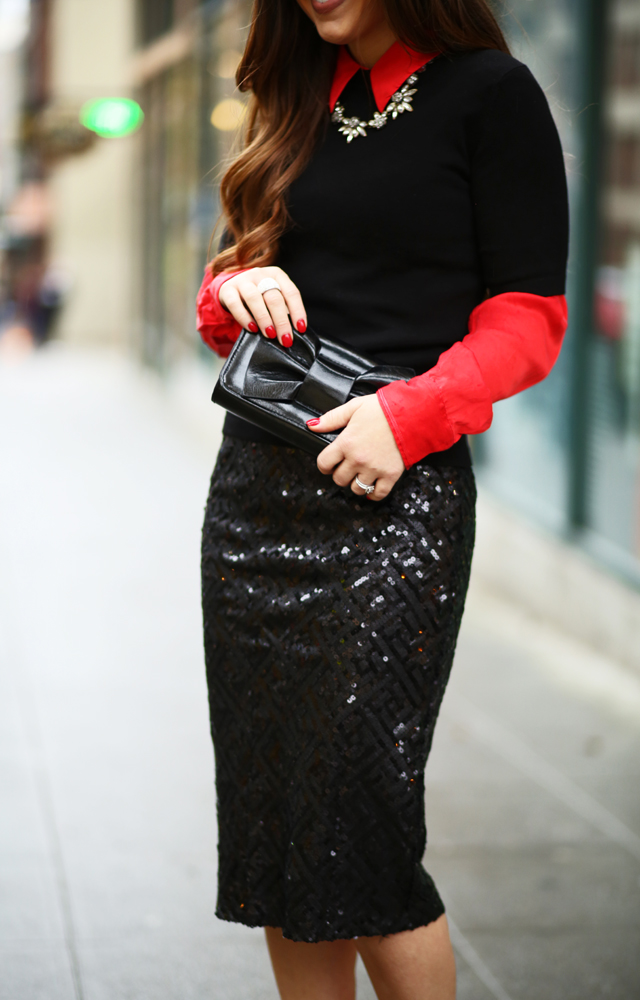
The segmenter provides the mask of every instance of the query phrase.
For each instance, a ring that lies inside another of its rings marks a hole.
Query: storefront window
[[[141,353],[147,362],[161,369],[170,365],[184,353],[200,349],[195,329],[195,299],[208,255],[211,236],[219,214],[217,183],[237,136],[237,128],[246,104],[235,88],[235,72],[244,44],[248,19],[247,3],[206,4],[199,13],[192,9],[186,25],[193,40],[190,50],[178,61],[149,78],[141,88],[139,99],[145,113],[140,170],[140,193],[142,212],[142,250]]]
[[[145,45],[170,30],[173,24],[174,16],[174,0],[138,0],[138,30],[140,43]]]
[[[542,383],[520,395],[496,405],[493,427],[484,437],[476,441],[476,461],[481,479],[497,494],[552,528],[563,529],[566,523],[569,485],[569,432],[571,351],[565,350],[550,376]],[[583,11],[578,0],[514,0],[503,23],[513,54],[527,64],[545,91],[559,131],[565,156],[571,202],[575,204],[580,180],[580,136],[575,122],[579,103],[578,24]]]
[[[596,273],[594,315],[595,334],[591,343],[589,437],[587,496],[588,527],[607,543],[628,556],[640,556],[640,512],[639,501],[640,473],[640,5],[623,0],[614,0],[610,3],[603,112],[603,153],[598,268]]]

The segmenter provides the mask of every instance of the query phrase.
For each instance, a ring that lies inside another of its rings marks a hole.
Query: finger
[[[281,292],[272,288],[263,294],[263,298],[272,318],[273,324],[275,327],[279,342],[285,347],[290,347],[293,341],[287,306],[284,298]]]
[[[258,327],[253,317],[245,307],[240,295],[236,288],[232,286],[225,290],[225,301],[223,305],[233,317],[243,328],[251,330],[251,332],[258,332]]]
[[[337,464],[343,461],[345,456],[342,448],[337,439],[327,446],[319,455],[317,461],[317,465],[320,472],[326,475],[331,474]]]
[[[365,486],[376,486],[380,473],[364,463],[359,464],[355,461],[352,462],[355,468],[354,476],[352,480],[351,487],[354,493],[358,495],[370,495],[365,488],[359,486],[356,479]]]
[[[367,499],[375,501],[379,501],[382,500],[389,495],[394,485],[394,481],[384,477],[382,477],[375,481],[375,488],[374,492],[368,495]]]
[[[260,329],[263,334],[272,339],[276,337],[276,331],[272,317],[266,304],[263,295],[258,291],[254,281],[245,280],[238,283],[236,287],[241,297],[252,314]]]
[[[292,324],[298,332],[303,333],[307,330],[307,316],[301,295],[297,287],[284,271],[278,270],[277,279],[281,285],[282,291],[291,320]]]
[[[367,473],[362,473],[358,471],[352,481],[351,488],[354,493],[360,496],[367,495],[371,496],[373,494],[367,492],[366,490],[358,485],[356,478],[367,485],[375,485],[375,480],[373,476],[367,477]]]
[[[352,483],[357,472],[357,470],[354,463],[347,458],[344,459],[334,470],[332,478],[335,483],[340,486],[345,487]]]
[[[361,398],[355,398],[342,405],[328,411],[319,418],[314,418],[307,422],[307,426],[315,432],[327,432],[336,430],[345,427],[355,412],[361,404]]]

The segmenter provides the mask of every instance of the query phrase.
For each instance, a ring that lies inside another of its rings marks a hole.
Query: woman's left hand
[[[336,485],[345,486],[351,484],[352,492],[363,496],[366,492],[355,483],[355,476],[366,485],[375,485],[375,489],[367,498],[378,502],[387,496],[404,471],[404,463],[376,394],[351,399],[347,403],[328,411],[315,422],[307,424],[314,432],[329,432],[344,428],[337,438],[320,453],[317,462],[319,470],[324,474],[331,474]]]

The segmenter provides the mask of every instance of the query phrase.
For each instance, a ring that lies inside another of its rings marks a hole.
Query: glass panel
[[[174,16],[174,0],[138,0],[138,14],[139,38],[142,45],[146,44],[170,30],[173,24]]]
[[[627,0],[615,0],[610,4],[604,109],[604,154],[599,253],[594,309],[596,333],[591,346],[591,398],[588,494],[588,525],[607,542],[627,555],[640,556],[639,490],[640,486],[640,3]]]
[[[570,392],[570,351],[567,344],[552,374],[544,382],[513,398],[496,404],[492,429],[474,444],[480,477],[492,490],[552,527],[563,528],[565,524],[569,483],[568,443]],[[575,204],[580,177],[575,165],[580,162],[579,136],[573,111],[578,106],[579,78],[579,22],[581,7],[579,0],[513,0],[503,24],[514,55],[528,65],[545,91],[560,134],[566,160],[571,201]]]
[[[187,56],[146,83],[139,98],[146,115],[142,138],[141,184],[143,263],[142,322],[141,350],[145,361],[161,369],[175,361],[185,350],[192,351],[199,342],[195,329],[195,299],[207,259],[212,232],[219,214],[217,183],[237,137],[237,124],[244,111],[244,97],[236,92],[234,77],[249,22],[247,3],[234,2],[201,10],[193,49]]]

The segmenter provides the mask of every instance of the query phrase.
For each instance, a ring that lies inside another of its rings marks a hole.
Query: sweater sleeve
[[[493,296],[508,292],[527,292],[544,296],[564,295],[568,245],[568,202],[565,166],[560,140],[545,94],[526,66],[520,64],[502,77],[489,91],[468,127],[471,191],[482,286]]]
[[[565,279],[568,244],[568,202],[562,149],[546,97],[528,69],[521,63],[502,76],[487,92],[468,124],[471,191],[482,285],[490,295],[470,313],[467,336],[441,355],[434,368],[407,383],[397,382],[380,390],[377,394],[407,467],[431,453],[448,449],[465,433],[478,434],[488,429],[492,420],[492,403],[516,394],[541,380],[549,373],[559,353],[567,322]]]
[[[567,309],[564,295],[546,297],[529,293],[507,292],[486,300],[474,309],[470,318],[468,335],[441,355],[436,366],[426,373],[407,382],[395,382],[378,390],[377,395],[407,468],[429,454],[449,448],[464,434],[478,434],[488,429],[492,420],[492,404],[526,389],[546,377],[558,357],[567,324]]]
[[[216,353],[222,357],[228,357],[232,346],[238,338],[241,331],[240,325],[233,317],[221,304],[219,300],[219,292],[223,283],[242,271],[228,272],[223,272],[212,279],[207,269],[197,299],[197,328],[203,341]]]

